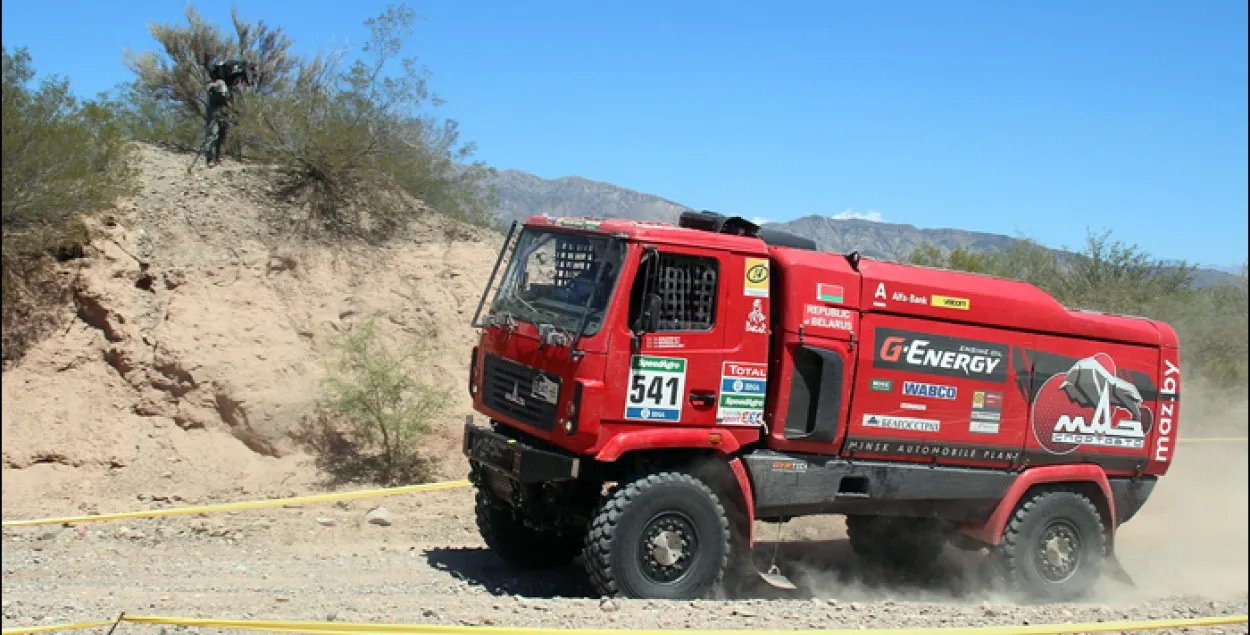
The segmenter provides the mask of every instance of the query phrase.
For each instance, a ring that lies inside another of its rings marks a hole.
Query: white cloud
[[[831,217],[837,220],[862,220],[876,222],[884,222],[884,218],[880,212],[872,210],[865,212],[859,212],[848,209]]]
[[[772,222],[767,219],[762,217],[757,217],[750,218],[750,222],[756,225],[763,225]]]

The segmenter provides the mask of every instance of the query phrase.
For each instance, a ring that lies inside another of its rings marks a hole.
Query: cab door
[[[609,363],[607,383],[620,382],[621,409],[603,414],[605,421],[625,424],[714,426],[729,413],[745,421],[754,401],[731,399],[729,406],[722,403],[722,388],[727,352],[739,348],[744,325],[731,318],[728,309],[739,306],[729,298],[733,286],[731,280],[743,280],[742,258],[728,252],[675,245],[660,245],[644,249],[632,285],[629,301],[628,326],[635,331],[643,326],[643,316],[649,304],[655,315],[651,325],[637,342],[637,346],[616,347]],[[763,384],[742,383],[739,387],[759,389],[759,413],[763,407]],[[761,323],[766,333],[766,315]]]

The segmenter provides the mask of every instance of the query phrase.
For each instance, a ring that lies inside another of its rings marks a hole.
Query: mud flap
[[[757,575],[768,585],[778,589],[791,591],[797,589],[797,586],[781,573],[774,563],[766,573],[756,568]]]

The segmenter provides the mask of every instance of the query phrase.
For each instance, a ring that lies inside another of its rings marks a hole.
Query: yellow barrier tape
[[[3,629],[3,635],[24,635],[34,633],[104,627],[112,626],[117,621],[99,621],[97,622],[90,622],[70,624],[62,624],[45,626],[8,628]]]
[[[469,485],[468,480],[461,480],[396,487],[392,488],[310,495],[286,498],[239,502],[187,507],[56,518],[25,520],[3,521],[2,526],[9,527],[88,522],[137,518],[145,518],[208,513],[295,505],[378,497],[418,492],[423,492],[464,487]]]
[[[719,630],[684,629],[676,630],[642,629],[578,629],[366,623],[259,620],[232,620],[151,616],[123,616],[120,621],[142,624],[244,630],[263,632],[314,633],[321,635],[464,635],[488,633],[492,635],[556,635],[574,631],[587,635],[670,635],[680,632],[704,635],[836,635],[870,632],[885,635],[947,635],[956,628],[961,632],[983,635],[1065,635],[1076,633],[1100,633],[1121,631],[1230,625],[1248,623],[1247,614],[1194,618],[1055,624],[973,627],[943,627],[866,629],[757,630],[753,629]],[[109,626],[115,622],[95,622],[89,623],[27,628],[4,629],[3,635],[25,635],[31,633]]]

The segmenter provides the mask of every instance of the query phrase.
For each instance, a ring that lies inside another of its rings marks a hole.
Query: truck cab
[[[753,567],[754,520],[778,521],[809,514],[844,514],[855,553],[895,567],[926,567],[946,542],[974,549],[988,546],[1004,562],[1018,562],[1019,535],[1050,546],[1053,561],[1009,567],[1012,586],[1047,597],[1071,598],[1089,589],[1111,547],[1115,526],[1132,518],[1170,462],[1178,422],[1179,362],[1175,332],[1160,322],[1069,311],[1032,285],[820,252],[811,240],[708,212],[689,212],[675,225],[611,219],[533,217],[511,228],[473,321],[481,334],[470,361],[469,393],[486,423],[466,422],[463,447],[477,494],[477,525],[488,546],[517,567],[558,566],[580,555],[597,590],[606,596],[700,598]],[[1069,521],[1067,534],[1045,535],[1039,527],[1055,513]],[[1020,521],[1020,511],[1040,507],[1041,520]]]

